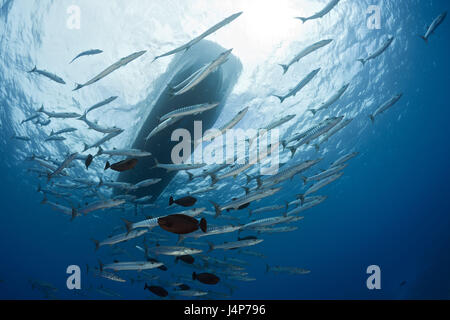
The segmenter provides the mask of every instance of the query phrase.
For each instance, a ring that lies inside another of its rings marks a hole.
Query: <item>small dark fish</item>
[[[85,162],[86,169],[88,169],[94,158],[91,154],[89,154],[86,159]]]
[[[148,286],[147,282],[146,284],[145,282],[144,290],[148,290],[156,295],[160,297],[166,297],[168,296],[168,292],[163,288],[159,286]]]
[[[238,237],[238,241],[252,240],[256,240],[259,239],[255,236],[247,236],[245,237]]]
[[[192,278],[193,280],[197,280],[204,284],[213,285],[217,284],[220,280],[220,278],[213,274],[209,273],[203,273],[197,274],[194,272],[193,271]]]
[[[171,196],[169,200],[169,206],[173,204],[174,203],[184,207],[190,207],[194,205],[196,203],[197,199],[193,197],[189,196],[184,197],[176,200],[174,200],[172,196]]]
[[[147,259],[149,262],[156,263],[161,262],[153,258],[149,258]],[[169,269],[164,265],[161,266],[157,268],[163,271],[167,271]]]
[[[191,233],[195,231],[200,227],[203,232],[207,232],[207,224],[206,219],[202,218],[199,223],[198,220],[192,217],[182,214],[172,214],[158,219],[158,223],[161,228],[169,232],[177,234],[186,234]]]
[[[195,260],[191,255],[185,255],[181,256],[177,256],[175,259],[175,263],[179,260],[180,260],[188,264],[193,264]]]
[[[179,290],[189,290],[191,289],[188,285],[184,284],[182,284],[178,286]]]
[[[138,163],[138,159],[132,158],[134,159],[129,159],[121,161],[117,163],[111,164],[107,160],[104,170],[106,170],[110,168],[115,171],[121,172],[133,169],[137,164]]]

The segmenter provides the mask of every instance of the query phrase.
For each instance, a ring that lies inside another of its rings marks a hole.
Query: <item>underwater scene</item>
[[[125,300],[342,300],[450,299],[450,186],[450,121],[449,88],[450,26],[446,18],[449,1],[389,0],[127,0],[0,0],[0,169],[1,173],[0,246],[0,299]]]

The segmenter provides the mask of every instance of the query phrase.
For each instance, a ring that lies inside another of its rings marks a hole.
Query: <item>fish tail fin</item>
[[[277,95],[273,95],[271,96],[277,97],[280,101],[280,103],[283,103],[285,99],[284,97]]]
[[[172,196],[170,196],[169,201],[169,206],[173,204],[174,202],[174,200]]]
[[[102,273],[104,265],[100,259],[98,259],[100,273],[101,271]]]
[[[260,177],[257,177],[256,179],[257,183],[257,187],[260,188],[262,187],[262,181]]]
[[[159,164],[159,163],[156,157],[153,157],[155,163],[156,164],[149,169],[152,169],[157,168]]]
[[[108,160],[105,165],[104,171],[105,170],[106,170],[110,168],[111,166],[110,162]]]
[[[95,245],[95,250],[96,252],[99,248],[99,246],[100,244],[98,240],[91,238],[91,241],[93,241]]]
[[[28,73],[31,73],[36,71],[37,70],[37,66],[34,66],[32,70],[28,71]]]
[[[370,116],[369,114],[370,121],[371,119],[372,125],[375,121],[375,118],[372,114]]]
[[[250,192],[250,189],[247,187],[242,187],[245,191],[245,192],[247,196]]]
[[[103,185],[103,181],[102,178],[99,178],[99,182],[98,187],[101,187]]]
[[[291,158],[294,157],[294,156],[296,152],[296,148],[294,147],[289,147],[288,149],[290,150],[291,154]]]
[[[215,216],[216,218],[220,216],[222,212],[219,205],[216,203],[210,200],[209,201],[214,207],[216,214]]]
[[[425,42],[426,43],[428,43],[428,39],[424,36],[420,36],[422,35],[418,36],[423,39]]]
[[[183,242],[185,238],[185,236],[180,234],[178,237],[177,244],[179,244]]]
[[[39,112],[44,112],[44,107],[42,104],[41,107],[36,111]]]
[[[306,110],[309,111],[314,115],[316,115],[317,111],[316,109],[310,109]]]
[[[301,178],[306,186],[307,183],[308,181],[308,178],[304,176],[301,176]]]
[[[211,177],[211,185],[213,185],[217,183],[218,181],[218,180],[216,175],[211,173],[211,174],[208,175]]]
[[[45,194],[44,193],[44,197],[42,201],[41,200],[41,204],[46,204],[48,200]]]
[[[366,61],[365,59],[357,59],[357,61],[361,62],[363,66],[365,65]]]
[[[76,91],[84,87],[84,85],[76,83],[75,85],[77,86],[71,91]]]
[[[83,152],[89,149],[89,147],[85,142],[84,144],[84,148]]]
[[[317,153],[318,152],[320,151],[320,146],[317,142],[315,145],[314,143],[314,147]]]
[[[51,136],[55,135],[54,134],[54,130],[52,128],[50,135]]]
[[[50,182],[52,175],[51,177],[51,173],[47,173],[47,183]]]
[[[288,72],[289,66],[288,65],[280,64],[278,65],[281,66],[283,69],[283,74],[286,74],[287,70]]]
[[[207,242],[209,250],[208,248],[208,252],[212,251],[213,249],[214,251],[214,244],[210,242]]]
[[[191,181],[193,180],[194,176],[193,174],[187,171],[186,172],[188,175],[188,180]]]
[[[42,191],[41,185],[39,183],[38,186],[37,191],[38,193]],[[44,192],[44,196],[45,198],[45,194]]]
[[[104,150],[100,147],[102,146],[99,146],[98,149],[98,151],[96,155],[94,156],[98,156],[102,155]]]
[[[122,220],[125,224],[125,226],[127,230],[127,235],[132,231],[133,227],[133,223],[123,218],[122,219]]]
[[[303,194],[300,194],[296,196],[301,200],[301,205],[303,205],[305,200],[305,196]]]
[[[192,274],[192,280],[196,280],[197,276],[196,278],[196,273],[195,270]]]
[[[285,201],[285,213],[287,214],[288,209],[289,205],[289,202],[287,201]]]
[[[207,222],[205,218],[201,218],[200,223],[200,228],[205,234],[207,231]]]
[[[78,214],[78,213],[76,209],[77,208],[72,208],[71,217],[71,221],[73,221],[76,217]]]
[[[82,116],[79,117],[78,120],[85,121],[87,120],[87,111],[85,111]]]

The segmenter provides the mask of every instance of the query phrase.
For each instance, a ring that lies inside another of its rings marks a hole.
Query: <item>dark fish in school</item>
[[[175,203],[176,204],[177,204],[184,207],[190,207],[194,205],[196,203],[197,199],[193,197],[189,196],[184,197],[176,200],[174,200],[172,196],[171,196],[169,200],[169,206]]]
[[[133,159],[129,159],[121,161],[117,163],[111,164],[107,160],[104,170],[111,169],[118,172],[122,172],[127,171],[132,169],[137,165],[138,161],[138,159],[134,158]]]
[[[177,234],[186,234],[191,233],[195,231],[200,227],[203,232],[207,232],[207,221],[203,218],[199,221],[192,217],[182,214],[172,214],[158,219],[158,225],[163,229],[169,232]]]

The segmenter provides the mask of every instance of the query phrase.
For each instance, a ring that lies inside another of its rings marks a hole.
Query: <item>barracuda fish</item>
[[[72,183],[65,183],[67,184],[61,183],[54,183],[53,186],[58,188],[69,189],[80,189],[82,187],[86,188],[89,186],[80,186],[76,184]]]
[[[325,196],[319,196],[317,197],[310,197],[312,198],[316,198],[313,200],[308,200],[308,202],[306,202],[308,198],[305,199],[305,203],[302,205],[288,212],[287,212],[286,216],[291,216],[296,215],[302,212],[312,208],[320,204],[326,200],[328,198]]]
[[[58,175],[61,174],[64,169],[68,167],[78,154],[77,152],[68,156],[61,165],[57,168],[52,173],[48,174],[48,181],[50,181],[53,177]]]
[[[156,160],[158,159],[154,158],[156,164],[155,165],[153,168],[159,168],[167,170],[167,172],[173,171],[177,171],[190,170],[201,168],[205,166],[207,164],[161,164]]]
[[[209,294],[210,293],[206,291],[194,290],[177,290],[173,293],[180,296],[189,297],[197,297],[204,296]]]
[[[266,273],[269,272],[280,273],[299,274],[303,275],[304,274],[308,274],[312,271],[301,268],[295,267],[286,267],[276,266],[270,267],[267,263],[266,266]]]
[[[105,155],[114,156],[124,156],[137,158],[142,157],[148,157],[152,155],[150,152],[140,150],[136,149],[123,149],[103,150],[100,146],[98,152],[96,156],[99,156],[105,154]]]
[[[258,252],[248,250],[244,250],[243,249],[239,250],[239,253],[242,254],[255,257],[261,258],[265,258],[267,257],[263,254]]]
[[[316,115],[316,113],[322,110],[324,110],[328,108],[332,105],[338,100],[340,99],[340,98],[345,92],[348,89],[349,85],[350,84],[346,84],[341,88],[332,96],[326,101],[320,105],[321,106],[316,109],[307,109],[314,115]]]
[[[253,246],[258,244],[264,241],[263,239],[253,239],[249,240],[244,240],[232,242],[226,242],[222,244],[216,245],[213,244],[209,242],[208,241],[209,251],[220,249],[224,250],[228,250],[245,247]]]
[[[335,181],[341,177],[342,177],[343,173],[343,172],[336,174],[329,177],[323,180],[321,180],[315,184],[310,187],[304,194],[299,194],[298,197],[301,201],[302,206],[303,205],[305,197],[308,195],[313,193],[317,191]]]
[[[25,118],[27,119],[21,121],[21,124],[28,122],[40,117],[40,115],[41,114],[37,113],[33,115],[28,118]]]
[[[37,112],[39,112],[43,113],[49,117],[50,118],[68,119],[73,118],[78,118],[81,116],[77,113],[61,112],[62,113],[50,112],[45,110],[43,105],[39,108]]]
[[[116,200],[113,199],[109,200],[101,200],[93,203],[84,208],[81,212],[85,215],[91,212],[98,211],[96,210],[101,210],[113,208],[121,205],[125,203],[127,201],[123,200]]]
[[[324,135],[322,139],[315,144],[314,145],[316,151],[319,151],[321,145],[329,140],[329,138],[336,134],[336,133],[340,131],[350,124],[353,120],[353,118],[349,119],[346,119],[342,121],[332,129],[325,135]]]
[[[89,179],[77,178],[72,178],[72,181],[89,186],[96,186],[98,183]]]
[[[104,186],[111,188],[116,188],[126,190],[135,190],[136,188],[133,184],[124,182],[104,181],[100,178],[100,180],[97,186],[99,187]]]
[[[241,227],[241,230],[258,228],[259,227],[264,227],[271,226],[288,222],[288,221],[292,220],[292,217],[284,216],[276,216],[278,217],[274,217],[257,220],[246,224]]]
[[[178,243],[182,242],[183,241],[187,238],[194,238],[196,239],[201,238],[207,236],[223,234],[231,233],[241,229],[241,226],[226,225],[224,226],[216,226],[214,227],[208,226],[207,232],[204,232],[200,230],[198,230],[192,233],[179,236]]]
[[[343,156],[334,162],[330,165],[330,169],[332,167],[338,166],[350,160],[359,155],[359,152],[352,152],[354,153],[347,154]]]
[[[55,132],[53,130],[51,131],[50,136],[54,136],[72,132],[77,131],[77,130],[78,129],[74,128],[68,127],[70,128],[66,128]]]
[[[50,194],[56,197],[63,198],[67,198],[71,196],[71,194],[65,193],[59,193],[53,190],[49,189],[43,188],[39,185],[37,191],[37,192],[41,192],[45,195],[48,194]]]
[[[361,62],[364,66],[366,62],[374,59],[381,55],[392,43],[394,39],[394,37],[389,37],[385,43],[377,50],[366,58],[364,58],[356,60],[360,62]]]
[[[387,101],[378,108],[373,114],[369,115],[369,116],[371,120],[373,124],[375,120],[375,117],[382,113],[394,105],[400,100],[403,95],[403,93],[400,93],[389,100]]]
[[[232,209],[236,210],[237,209],[243,205],[250,203],[254,201],[257,201],[262,199],[273,195],[281,190],[281,186],[280,188],[265,189],[254,192],[249,194],[244,197],[235,200],[229,203],[222,206],[220,206],[216,203],[212,201],[208,201],[214,206],[216,214],[216,217],[221,215],[221,214],[223,210]]]
[[[204,188],[198,189],[196,190],[191,192],[190,190],[188,193],[189,195],[193,195],[205,193],[216,190],[217,188],[217,186],[209,186]]]
[[[110,264],[104,266],[103,269],[110,269],[116,271],[139,271],[152,269],[160,267],[164,265],[162,262],[139,261],[133,261],[135,262],[118,262]]]
[[[310,177],[302,177],[302,181],[303,179],[305,186],[308,182],[313,181],[318,181],[322,180],[339,172],[345,169],[348,165],[349,164],[341,164],[341,165],[330,167],[329,169],[318,174]]]
[[[224,164],[214,165],[209,169],[204,169],[203,172],[197,175],[193,175],[192,173],[187,172],[189,179],[189,181],[191,181],[197,178],[205,178],[212,174],[216,174],[215,173],[220,171],[229,166],[228,165],[227,163]]]
[[[343,116],[339,116],[341,117],[336,117],[328,118],[319,124],[309,129],[303,137],[299,139],[297,143],[293,146],[287,148],[291,151],[292,158],[296,154],[297,149],[303,145],[307,144],[325,134],[338,124],[343,120]]]
[[[190,115],[194,115],[199,114],[217,107],[220,103],[206,103],[204,104],[199,104],[181,108],[164,115],[158,120],[163,121],[164,121],[170,118],[184,117],[185,116]]]
[[[154,254],[158,255],[179,256],[188,255],[192,255],[197,254],[202,252],[202,250],[198,249],[179,246],[158,246],[150,249]]]
[[[62,84],[66,84],[64,80],[56,75],[47,71],[43,70],[39,70],[36,66],[27,73],[36,73],[44,76],[54,81],[55,82]]]
[[[61,136],[52,136],[45,139],[46,142],[51,141],[62,141],[66,140],[66,138]]]
[[[72,220],[76,217],[80,215],[75,208],[69,208],[64,206],[50,201],[44,195],[44,198],[41,203],[41,204],[45,204],[49,205],[53,209],[57,211],[61,212],[66,215],[71,216]]]
[[[305,161],[299,164],[282,170],[277,174],[271,177],[264,180],[257,178],[258,188],[266,188],[275,185],[292,178],[296,175],[310,168],[318,163],[324,159],[320,158],[318,159]]]
[[[236,116],[223,126],[219,128],[219,129],[206,134],[201,138],[196,141],[196,143],[200,143],[203,141],[211,141],[216,138],[223,135],[227,130],[231,129],[238,123],[239,123],[246,114],[249,108],[250,107],[245,107],[245,108],[238,112]]]
[[[47,126],[51,123],[51,119],[49,118],[46,120],[41,120],[41,118],[38,118],[37,121],[34,122],[35,125],[46,126]]]
[[[13,139],[29,142],[27,141],[31,141],[31,139],[29,137],[25,136],[19,136],[15,135],[10,138]]]
[[[100,146],[106,142],[112,139],[120,134],[124,132],[124,130],[120,129],[118,130],[120,131],[112,132],[106,135],[101,139],[95,143],[90,146],[88,146],[85,142],[84,144],[84,148],[83,152],[88,150],[92,148],[96,148]]]
[[[321,69],[322,68],[317,68],[319,69],[314,70],[310,73],[302,80],[290,91],[286,95],[282,96],[277,95],[273,95],[271,96],[277,97],[280,101],[282,104],[284,101],[284,100],[292,96],[294,96],[304,87],[314,78]]]
[[[32,160],[38,163],[39,165],[52,171],[55,171],[57,168],[58,167],[54,165],[47,161],[34,156],[33,154],[32,159]],[[63,172],[60,173],[63,175],[68,175]]]
[[[100,277],[101,277],[114,281],[123,283],[127,281],[123,279],[116,274],[105,271],[104,272],[104,267],[101,261],[99,259],[99,271],[97,275]]]
[[[100,241],[94,239],[90,239],[94,242],[95,246],[95,250],[98,250],[101,246],[108,245],[112,246],[113,245],[133,239],[137,238],[143,235],[149,231],[146,229],[142,229],[140,230],[134,230],[128,233],[124,233],[114,236],[111,237],[100,242]]]
[[[139,198],[135,200],[134,201],[134,202],[139,204],[148,202],[149,201],[152,199],[152,196],[146,196]]]
[[[226,62],[228,58],[232,51],[232,48],[220,54],[219,57],[210,63],[195,76],[186,86],[179,90],[175,92],[170,93],[171,96],[178,96],[183,94],[191,90],[195,87],[212,73],[217,70],[219,66]]]
[[[162,131],[172,125],[183,118],[179,117],[172,117],[174,118],[170,118],[162,122],[156,127],[151,131],[145,139],[146,142],[158,133]]]
[[[316,19],[321,18],[331,11],[339,2],[341,0],[333,0],[327,4],[324,8],[315,14],[309,17],[296,17],[294,18],[300,20],[304,23],[309,20],[313,20]]]
[[[226,25],[230,23],[242,14],[242,12],[238,12],[226,18],[209,29],[197,37],[190,41],[186,44],[179,47],[173,50],[163,54],[155,57],[153,61],[154,61],[162,57],[170,56],[171,55],[187,50],[194,45],[200,41],[213,33]]]
[[[102,53],[103,53],[103,51],[98,49],[92,49],[83,52],[77,55],[69,64],[73,63],[74,61],[83,56],[96,55]]]
[[[112,102],[118,98],[118,96],[112,96],[92,106],[85,110],[84,114],[86,114],[92,111],[108,104]]]
[[[171,91],[173,92],[178,91],[184,87],[196,77],[209,66],[207,64],[196,71],[191,75],[187,78],[178,84],[174,86],[168,86]]]
[[[128,56],[121,59],[117,62],[112,65],[90,80],[84,84],[76,84],[76,88],[72,91],[76,91],[84,87],[92,84],[102,79],[121,67],[125,66],[126,65],[146,53],[145,49],[144,51],[142,51],[136,52]]]
[[[135,187],[138,188],[142,188],[159,183],[162,179],[160,178],[153,178],[151,179],[147,179],[135,184]]]
[[[428,28],[424,36],[419,36],[427,43],[428,43],[428,39],[441,24],[445,19],[447,15],[447,11],[437,17]]]
[[[251,216],[253,214],[257,214],[265,212],[269,212],[278,210],[282,209],[286,209],[288,207],[285,205],[273,205],[269,206],[263,207],[257,209],[251,210],[249,210],[249,216]]]
[[[328,40],[322,40],[307,47],[300,52],[287,64],[279,64],[283,69],[283,74],[287,73],[288,69],[295,63],[297,62],[304,57],[317,50],[327,45],[333,41],[334,40],[330,39]]]
[[[252,229],[255,231],[259,234],[262,233],[270,234],[279,233],[283,233],[292,232],[298,230],[298,227],[292,226],[286,226],[284,227],[273,228],[269,227],[259,227]]]
[[[247,282],[256,281],[256,278],[252,278],[244,276],[232,276],[228,277],[229,280],[233,280]]]
[[[82,115],[84,116],[79,117],[78,120],[85,122],[89,129],[91,129],[101,133],[107,134],[111,134],[121,132],[119,133],[123,132],[123,129],[117,128],[118,127],[107,128],[99,126],[96,122],[92,122],[87,119],[87,115],[86,113]]]

